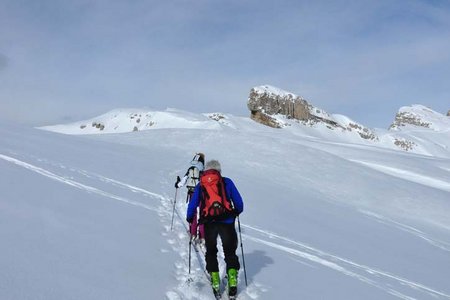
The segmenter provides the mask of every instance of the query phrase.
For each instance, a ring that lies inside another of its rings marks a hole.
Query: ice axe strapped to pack
[[[204,222],[222,220],[233,215],[233,208],[230,201],[227,197],[223,178],[217,170],[211,169],[204,172],[200,179],[200,184],[202,192],[200,207],[200,222]]]

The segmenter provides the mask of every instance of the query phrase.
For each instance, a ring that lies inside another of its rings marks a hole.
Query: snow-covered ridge
[[[398,112],[393,123],[390,127],[391,130],[414,129],[430,129],[435,131],[450,130],[450,118],[442,114],[422,105],[414,104],[416,105],[401,107]]]
[[[56,125],[40,127],[40,129],[66,134],[73,134],[77,135],[90,134],[123,133],[138,131],[155,129],[174,128],[197,129],[219,129],[221,125],[232,126],[227,120],[227,116],[221,113],[201,114],[196,114],[174,109],[168,109],[164,111],[152,111],[140,109],[116,109],[99,116],[90,119],[67,124]]]
[[[253,88],[254,92],[258,94],[268,94],[277,95],[281,97],[289,97],[293,99],[299,98],[304,99],[295,94],[273,86],[269,85],[261,85],[263,86],[258,86]]]
[[[264,125],[277,128],[288,128],[295,133],[299,131],[304,132],[306,128],[312,128],[312,135],[310,129],[308,134],[331,140],[336,140],[353,143],[368,144],[373,146],[400,150],[433,156],[449,157],[450,141],[450,118],[421,105],[414,105],[410,107],[402,107],[396,117],[389,131],[380,129],[372,129],[352,120],[349,117],[337,114],[331,114],[313,105],[302,97],[272,86],[265,85],[252,88],[247,103],[253,120]]]
[[[247,105],[251,112],[251,119],[257,122],[286,131],[294,136],[304,138],[312,137],[330,142],[349,143],[404,151],[431,156],[450,157],[450,118],[423,106],[417,105],[401,108],[394,123],[389,130],[377,129],[371,129],[343,115],[329,113],[311,104],[301,97],[297,95],[269,85],[252,88]],[[221,113],[195,113],[174,109],[168,109],[164,111],[155,111],[144,109],[116,109],[97,117],[86,120],[68,124],[40,127],[40,129],[66,134],[81,135],[88,134],[125,133],[159,129],[194,129],[221,130],[226,128],[246,132],[258,132],[269,135],[272,129],[253,122],[249,122],[249,118],[239,117]]]

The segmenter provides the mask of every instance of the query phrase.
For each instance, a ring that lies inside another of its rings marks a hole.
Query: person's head
[[[197,160],[203,164],[205,164],[205,155],[202,153],[197,153],[197,155],[195,155],[199,158]]]
[[[197,167],[200,171],[202,171],[204,170],[205,160],[205,155],[202,153],[196,153],[193,159],[190,164],[193,166]]]
[[[196,162],[201,162],[204,166],[205,162],[205,155],[202,153],[196,153],[192,161],[193,163]]]
[[[220,174],[221,170],[221,166],[219,161],[217,160],[210,160],[206,163],[205,170],[217,170]]]

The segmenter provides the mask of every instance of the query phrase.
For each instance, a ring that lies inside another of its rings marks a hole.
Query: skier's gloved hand
[[[193,221],[193,219],[191,216],[190,218],[186,218],[186,220],[190,225]]]
[[[181,180],[179,176],[177,176],[177,181],[176,181],[174,186],[176,187],[174,188],[179,188],[178,185]]]

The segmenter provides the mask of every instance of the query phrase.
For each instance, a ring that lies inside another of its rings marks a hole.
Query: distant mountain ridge
[[[173,109],[168,109],[164,111],[155,111],[140,109],[116,109],[102,115],[87,120],[75,122],[67,124],[55,125],[40,127],[42,129],[60,133],[77,135],[90,134],[100,134],[123,133],[132,132],[155,129],[172,128],[207,129],[218,129],[221,125],[227,125],[227,116],[219,113],[201,114],[195,114],[184,111]]]
[[[313,105],[303,98],[294,94],[269,85],[263,85],[251,89],[247,102],[247,106],[250,111],[250,119],[256,122],[251,122],[245,117],[238,117],[222,113],[211,113],[197,114],[174,109],[168,109],[164,111],[154,111],[142,109],[117,109],[91,119],[67,124],[40,127],[40,129],[61,133],[78,135],[85,134],[126,133],[147,130],[171,128],[185,129],[230,130],[250,130],[268,131],[270,127],[290,131],[293,135],[301,137],[313,137],[334,142],[360,144],[406,151],[431,156],[450,157],[450,118],[419,104],[400,108],[389,130],[377,129],[371,129],[342,115],[329,113],[324,110]]]
[[[424,146],[424,137],[417,137],[417,131],[430,130],[425,139],[435,139],[440,141],[436,144],[445,152],[449,152],[450,144],[446,139],[450,140],[450,118],[421,105],[416,105],[401,107],[388,131],[375,130],[358,123],[345,116],[329,113],[322,109],[314,106],[302,97],[269,85],[263,85],[251,89],[247,104],[250,111],[250,118],[257,122],[270,127],[283,128],[297,124],[306,127],[310,127],[318,130],[325,129],[332,131],[337,135],[357,133],[361,139],[377,144],[390,144],[405,151],[411,151],[426,154],[428,146]]]

